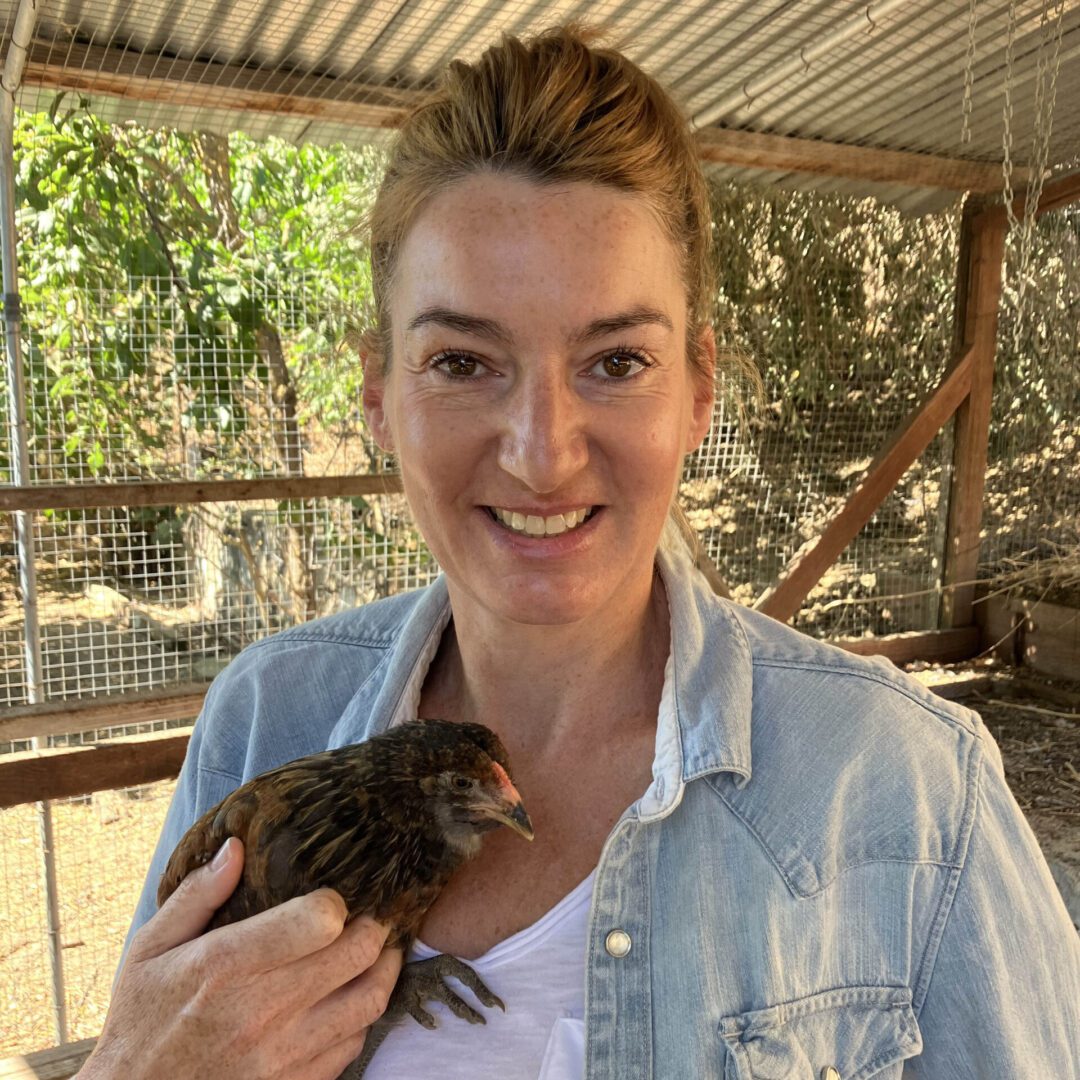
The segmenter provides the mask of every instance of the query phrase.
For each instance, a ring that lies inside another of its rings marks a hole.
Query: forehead
[[[686,303],[677,252],[646,200],[608,187],[584,183],[546,185],[522,178],[478,173],[439,193],[424,207],[405,240],[398,264],[392,303],[398,328],[409,311],[436,304],[479,315],[509,312],[523,319],[537,317],[568,330],[609,312],[644,305],[666,308],[674,321]]]

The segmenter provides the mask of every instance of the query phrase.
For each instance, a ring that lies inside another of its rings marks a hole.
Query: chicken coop
[[[214,676],[248,643],[291,625],[430,582],[439,571],[412,524],[397,475],[365,431],[356,344],[370,314],[370,280],[361,228],[391,133],[454,57],[473,58],[505,33],[523,36],[567,20],[594,25],[673,92],[691,118],[713,197],[717,256],[716,325],[721,351],[753,361],[761,385],[739,364],[721,368],[712,432],[686,465],[679,500],[699,540],[699,564],[720,593],[855,652],[883,655],[983,712],[1075,919],[1080,909],[1080,0],[815,0],[493,4],[470,0],[260,0],[14,0],[0,4],[0,179],[5,345],[0,471],[0,1058],[0,1077],[72,1076],[99,1034],[125,931],[203,695]]]

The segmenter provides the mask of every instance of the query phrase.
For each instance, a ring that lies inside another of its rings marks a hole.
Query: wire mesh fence
[[[73,1041],[99,1035],[122,945],[174,784],[166,782],[136,789],[98,793],[90,798],[52,802],[53,842],[61,927],[60,946],[69,1039]],[[44,877],[44,853],[37,805],[29,804],[0,810],[0,872],[3,882],[0,916],[0,1055],[29,1052],[55,1044],[55,1036]]]
[[[1036,597],[1046,595],[1080,609],[1080,303],[1080,210],[1076,206],[1038,219],[1029,258],[1023,261],[1015,236],[1007,248],[985,502],[982,576],[999,587],[1011,586]],[[1026,287],[1021,291],[1022,275],[1027,275]]]

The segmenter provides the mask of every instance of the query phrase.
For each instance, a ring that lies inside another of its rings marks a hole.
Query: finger
[[[384,949],[370,967],[362,974],[328,994],[311,1008],[305,1026],[322,1041],[337,1041],[368,1027],[383,1015],[402,967],[402,954],[400,949]]]
[[[132,959],[144,960],[158,956],[199,936],[217,910],[231,895],[239,882],[244,862],[243,843],[238,839],[230,836],[209,863],[192,872],[184,879],[159,910],[135,935],[130,952]]]
[[[367,917],[358,917],[345,927],[339,938],[321,950],[263,976],[264,985],[291,1011],[308,1007],[367,971],[376,963],[384,949],[390,928]]]
[[[365,1040],[365,1032],[351,1034],[345,1039],[321,1052],[312,1061],[309,1068],[309,1073],[313,1080],[337,1080],[361,1054]],[[351,1072],[345,1075],[341,1080],[354,1080]]]
[[[237,922],[211,931],[198,943],[216,956],[217,963],[235,963],[236,969],[254,973],[277,973],[282,967],[290,965],[324,949],[341,937],[348,911],[336,890],[321,888]],[[288,986],[281,984],[282,993]]]

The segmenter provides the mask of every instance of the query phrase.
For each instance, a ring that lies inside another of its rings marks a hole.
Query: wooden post
[[[973,360],[970,394],[956,411],[942,583],[944,588],[941,622],[943,628],[970,626],[974,622],[973,608],[979,551],[992,398],[994,365],[1005,239],[1007,226],[1002,216],[985,213],[982,203],[970,199],[964,209],[960,238],[955,315],[955,363],[971,351]]]

